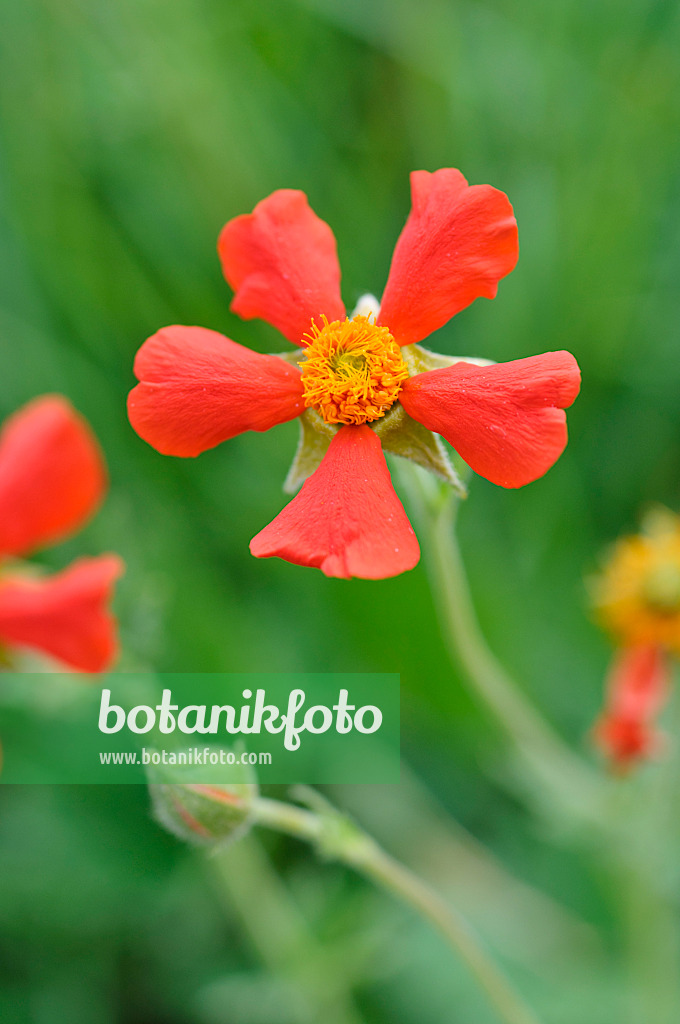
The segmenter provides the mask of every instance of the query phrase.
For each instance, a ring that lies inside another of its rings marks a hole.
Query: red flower
[[[245,430],[261,430],[302,416],[304,458],[298,457],[295,477],[308,480],[283,512],[251,542],[252,553],[259,557],[277,556],[302,565],[319,567],[328,576],[382,578],[413,568],[420,556],[416,538],[391,484],[382,448],[422,461],[423,443],[448,467],[447,454],[428,430],[444,436],[476,472],[505,487],[519,487],[542,476],[562,453],[567,441],[565,410],[578,394],[580,377],[576,361],[567,352],[554,352],[495,366],[434,355],[416,345],[479,296],[495,297],[498,281],[513,269],[518,254],[516,221],[506,195],[487,185],[470,187],[457,169],[412,173],[412,210],[396,246],[382,302],[370,315],[346,319],[334,235],[312,211],[303,192],[281,189],[258,204],[253,213],[230,220],[220,235],[218,249],[226,279],[236,292],[231,308],[245,318],[260,317],[279,329],[300,351],[297,356],[259,355],[212,331],[197,327],[168,326],[147,340],[137,355],[134,371],[139,381],[128,401],[129,419],[138,434],[165,455],[194,456]]]
[[[619,539],[611,549],[599,574],[591,582],[591,590],[598,621],[612,636],[618,648],[608,680],[605,708],[593,730],[593,738],[617,770],[624,772],[661,750],[663,737],[655,728],[656,719],[667,699],[670,679],[669,658],[680,656],[680,517],[658,505],[645,512],[639,532]]]
[[[103,671],[111,665],[117,649],[115,623],[108,609],[114,582],[123,569],[119,557],[112,555],[79,559],[67,569],[47,578],[28,576],[2,560],[26,556],[37,549],[56,543],[81,528],[99,506],[106,488],[106,474],[102,454],[88,426],[65,399],[57,395],[37,398],[8,418],[0,433],[0,648],[27,648],[45,653],[72,668],[89,672]]]
[[[660,647],[651,645],[621,649],[617,653],[608,678],[606,707],[593,729],[593,738],[618,773],[626,773],[639,761],[646,759],[658,752],[662,745],[662,735],[655,729],[655,722],[667,699],[670,673],[664,653]]]

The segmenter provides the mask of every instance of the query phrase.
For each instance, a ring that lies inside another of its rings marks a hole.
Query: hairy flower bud
[[[229,766],[230,781],[226,783],[211,783],[201,784],[182,781],[181,773],[166,766],[150,766],[147,770],[154,817],[161,825],[181,839],[194,844],[205,845],[228,842],[241,838],[250,828],[253,803],[259,792],[252,770],[244,765]]]

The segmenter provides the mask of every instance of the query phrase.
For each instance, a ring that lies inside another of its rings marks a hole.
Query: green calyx
[[[335,425],[326,423],[321,415],[309,407],[299,418],[300,434],[297,450],[282,489],[287,493],[292,494],[298,490],[309,476],[317,469],[326,453],[333,437],[339,428]]]
[[[439,436],[423,426],[408,415],[401,404],[397,402],[383,417],[371,426],[381,441],[384,451],[406,458],[429,471],[452,486],[462,498],[467,495],[466,487],[458,475]]]
[[[493,361],[481,358],[462,356],[449,356],[433,352],[416,344],[402,347],[402,356],[408,367],[410,376],[433,370],[446,368],[460,362],[464,362],[479,366],[493,365]]]

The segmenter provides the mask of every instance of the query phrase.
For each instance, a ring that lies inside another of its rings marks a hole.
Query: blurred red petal
[[[299,565],[319,567],[325,575],[344,578],[356,577],[378,579],[394,576],[413,568],[419,560],[419,546],[411,525],[394,490],[378,437],[367,425],[343,427],[335,436],[321,465],[305,483],[299,493],[268,526],[251,541],[250,550],[257,557],[276,556]]]
[[[593,730],[593,740],[619,771],[629,770],[634,763],[654,755],[661,746],[662,734],[656,729],[655,722],[668,697],[670,673],[663,651],[655,646],[625,648],[616,654],[608,676],[606,706]]]
[[[304,409],[300,370],[277,357],[256,353],[214,331],[198,327],[171,326],[160,330],[142,345],[135,360],[135,374],[140,382],[128,396],[128,417],[136,432],[163,455],[195,456],[244,431],[263,431],[298,416]]]
[[[87,423],[61,395],[46,395],[33,400],[7,419],[0,434],[0,555],[20,556],[60,540],[81,528],[99,506],[106,488],[106,470],[99,446]]]
[[[411,174],[412,210],[396,245],[381,306],[379,322],[387,326],[400,345],[408,345],[422,340],[479,297],[494,298],[499,280],[511,272],[518,259],[517,228],[511,205],[505,194],[488,185],[469,186],[459,170],[445,168],[434,172],[416,171]]]
[[[225,277],[236,294],[230,308],[245,319],[258,317],[270,323],[296,346],[302,344],[302,338],[310,329],[312,319],[319,320],[324,313],[330,321],[345,318],[345,310],[340,293],[340,275],[335,238],[329,226],[312,212],[304,192],[282,188],[258,203],[252,214],[239,216],[226,224],[219,237],[218,250]]]
[[[87,672],[101,672],[111,667],[117,652],[117,633],[115,620],[109,610],[115,580],[123,573],[123,562],[116,555],[105,555],[94,558],[82,558],[60,573],[41,579],[10,577],[0,579],[0,643],[9,647],[27,648],[47,654],[68,667]]]
[[[567,443],[566,417],[563,410],[574,401],[580,386],[580,371],[573,356],[564,350],[482,367],[463,362],[445,368],[419,374],[406,380],[399,398],[407,413],[429,429],[443,435],[474,471],[496,484],[507,487],[522,486],[542,476],[560,456]]]

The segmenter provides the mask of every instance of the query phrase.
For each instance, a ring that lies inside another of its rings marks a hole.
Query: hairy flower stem
[[[576,817],[600,821],[603,792],[598,778],[558,735],[525,696],[489,648],[477,619],[456,536],[455,523],[459,499],[450,488],[428,487],[431,482],[416,468],[407,467],[401,475],[416,513],[423,526],[425,560],[443,636],[449,654],[454,664],[461,667],[475,695],[486,706],[510,740],[524,767],[539,784],[548,803],[558,796]]]
[[[404,902],[438,929],[455,952],[466,964],[505,1024],[538,1024],[537,1019],[516,993],[502,972],[488,955],[463,918],[424,882],[407,868],[392,858],[370,837],[351,821],[326,804],[319,811],[300,808],[294,805],[260,797],[253,804],[253,822],[309,842],[324,856],[346,864]]]
[[[352,967],[351,957],[344,955],[341,962],[320,945],[278,873],[273,867],[260,843],[252,834],[232,844],[224,850],[213,851],[207,862],[213,871],[229,906],[235,908],[255,950],[272,975],[299,993],[296,1017],[300,1024],[314,1024],[321,1019],[328,1024],[363,1024],[363,1017],[356,1008],[351,995]]]

